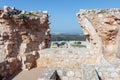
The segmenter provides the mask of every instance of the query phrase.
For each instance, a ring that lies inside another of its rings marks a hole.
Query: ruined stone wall
[[[92,79],[99,80],[118,80],[120,79],[119,75],[120,69],[120,46],[119,48],[120,40],[120,9],[93,9],[89,10],[80,10],[80,12],[76,15],[78,16],[78,20],[83,30],[83,31],[87,38],[87,40],[89,44],[89,49],[91,56],[96,56],[96,57],[98,60],[99,64],[94,64],[93,66],[98,66],[93,69],[92,66],[88,66],[87,65],[87,64],[82,68],[84,71],[82,78],[82,80],[94,80]],[[86,66],[88,67],[85,67]]]
[[[0,9],[0,43],[2,47],[2,56],[4,60],[5,61],[6,61],[10,69],[8,70],[14,71],[19,68],[25,69],[29,69],[36,66],[36,60],[39,56],[38,51],[42,49],[46,48],[50,46],[50,33],[49,22],[48,18],[49,18],[47,11],[39,12],[30,12],[18,10],[13,7],[9,7],[5,6],[4,9]],[[18,66],[16,67],[13,68],[15,69],[12,69],[14,64]],[[15,72],[11,72],[12,75]]]
[[[94,9],[92,10],[81,10],[78,14],[78,16],[79,22],[83,29],[83,31],[85,34],[86,35],[91,47],[90,51],[93,51],[90,53],[97,54],[103,54],[107,56],[111,56],[120,57],[119,45],[120,39],[119,41],[120,37],[119,39],[120,31],[120,9]]]

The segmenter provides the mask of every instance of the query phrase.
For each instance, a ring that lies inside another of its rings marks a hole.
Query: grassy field
[[[82,48],[82,47],[86,48],[86,45],[78,44],[74,44],[70,46],[77,47]]]
[[[78,34],[52,34],[51,39],[51,41],[75,41],[73,40],[78,41],[85,41],[86,39],[85,35],[80,34],[82,35]]]

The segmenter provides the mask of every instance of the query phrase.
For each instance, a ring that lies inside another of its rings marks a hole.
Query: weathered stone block
[[[38,51],[40,50],[39,46],[43,47],[41,49],[48,47],[49,47],[50,34],[49,29],[49,21],[48,19],[49,17],[47,12],[30,12],[18,10],[12,7],[5,6],[4,9],[1,9],[0,14],[0,40],[2,45],[5,45],[2,48],[2,52],[4,60],[8,61],[10,64],[10,74],[12,74],[16,71],[15,70],[19,68],[30,69],[36,66],[36,61],[39,56],[39,55]],[[19,65],[18,67],[17,65],[17,61]]]
[[[95,54],[99,54],[103,53],[105,55],[114,55],[114,54],[119,57],[118,55],[119,53],[119,26],[120,26],[118,22],[119,22],[120,15],[119,17],[117,13],[117,12],[120,13],[119,10],[111,9],[99,9],[99,13],[97,9],[96,10],[92,9],[94,10],[81,10],[78,14],[78,18],[81,25],[85,34],[86,35],[91,47],[91,50],[93,50]],[[110,13],[115,12],[114,15]],[[86,33],[87,31],[87,35]]]
[[[102,61],[103,57],[109,64],[109,61],[113,59],[114,57],[117,61],[117,59],[120,59],[120,44],[119,46],[120,42],[120,17],[119,12],[120,14],[120,9],[92,9],[90,10],[80,10],[80,12],[76,15],[78,16],[78,20],[82,28],[84,33],[85,33],[87,40],[88,41],[90,45],[89,50],[92,55],[98,57],[97,59],[99,60],[96,60],[100,63],[102,63],[103,59]],[[115,66],[111,61],[110,64],[114,65]],[[119,64],[119,60],[117,63]]]
[[[74,72],[73,71],[69,71],[66,73],[68,77],[73,77],[74,76]]]
[[[99,76],[96,72],[95,67],[90,65],[91,66],[87,65],[83,65],[82,68],[82,80],[100,80],[98,76]]]

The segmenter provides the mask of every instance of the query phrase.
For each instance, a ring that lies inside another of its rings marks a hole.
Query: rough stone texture
[[[79,22],[83,29],[84,34],[86,35],[91,47],[90,51],[93,51],[90,53],[97,54],[102,54],[102,53],[106,56],[115,56],[120,57],[119,54],[120,54],[119,51],[120,53],[119,44],[120,40],[119,42],[120,28],[119,30],[120,24],[120,10],[118,9],[94,9],[92,10],[80,10],[80,13],[79,11],[78,16]]]
[[[38,51],[44,48],[46,48],[50,46],[49,44],[50,36],[49,22],[48,17],[49,19],[48,13],[46,11],[40,12],[30,12],[18,10],[12,7],[4,6],[4,9],[0,9],[0,43],[2,46],[2,55],[3,59],[7,62],[6,65],[8,65],[9,71],[8,69],[8,73],[13,74],[16,70],[17,69],[31,69],[31,68],[36,66],[36,60],[37,60],[39,56]]]
[[[20,79],[24,80],[28,79],[26,80],[50,80],[50,78],[55,70],[57,70],[59,77],[60,75],[61,80],[81,80],[81,76],[78,76],[78,77],[74,75],[72,76],[68,76],[67,73],[72,72],[73,74],[78,73],[80,73],[76,75],[80,75],[79,74],[81,75],[82,71],[81,73],[81,69],[77,69],[71,68],[73,69],[69,68],[61,68],[52,67],[48,68],[39,68],[31,69],[30,71],[26,72],[21,72],[24,74],[20,74],[16,76],[13,80],[22,80]],[[26,77],[31,75],[32,77],[33,73],[36,73],[36,75],[31,78],[29,77]]]
[[[96,58],[98,58],[99,65],[99,69],[96,69],[99,74],[100,69],[102,72],[100,72],[100,76],[102,79],[103,80],[119,80],[120,78],[119,76],[118,78],[119,73],[120,65],[120,46],[119,48],[120,40],[120,9],[93,9],[91,10],[80,10],[80,12],[76,15],[78,16],[78,20],[83,30],[83,31],[87,38],[87,40],[89,43],[89,48],[88,46],[91,56],[96,56]],[[91,73],[91,75],[94,75],[93,72],[90,71],[93,69],[87,69],[89,70],[85,72]],[[90,76],[89,75],[85,75],[84,77],[89,79],[84,79],[86,80],[90,80]],[[113,70],[113,72],[112,72],[106,69],[109,68]],[[114,77],[111,75],[117,76],[113,78]],[[103,67],[106,66],[107,66],[107,68]],[[90,68],[90,67],[91,66],[87,67]],[[104,70],[101,69],[105,68],[104,69]],[[92,76],[92,77],[96,78],[93,76]],[[118,72],[115,71],[117,70]]]
[[[98,76],[94,67],[92,66],[88,66],[84,65],[82,68],[82,80],[100,80]]]
[[[84,34],[85,34],[90,45],[90,53],[94,55],[96,55],[100,57],[104,57],[107,61],[111,63],[111,60],[116,61],[118,64],[120,61],[119,57],[120,51],[119,47],[120,39],[119,41],[120,37],[119,39],[120,31],[120,23],[119,25],[120,21],[120,10],[118,9],[95,9],[91,10],[80,10],[80,12],[78,14],[78,19],[80,24],[83,29]],[[102,61],[100,58],[100,62]],[[118,66],[120,66],[119,63]]]
[[[120,69],[118,68],[110,67],[110,66],[96,65],[83,65],[82,68],[82,80],[119,80],[120,78],[119,74],[120,76]]]
[[[60,48],[52,49],[48,48],[50,49],[45,49],[40,51],[40,58],[37,60],[38,66],[37,68],[29,70],[30,71],[23,71],[12,80],[20,80],[22,76],[22,80],[40,80],[49,80],[54,71],[57,70],[59,77],[60,75],[61,80],[83,80],[87,79],[88,80],[92,80],[99,76],[101,79],[102,80],[120,80],[120,69],[119,67],[115,67],[110,64],[104,57],[102,60],[102,64],[95,64],[96,59],[97,58],[93,59],[90,57],[94,55],[89,54],[87,49],[83,48]],[[31,77],[27,77],[32,75],[35,74],[35,75]],[[93,79],[88,79],[91,78]],[[89,76],[86,76],[87,75]]]
[[[45,49],[40,51],[40,57],[37,61],[38,67],[49,67],[47,68],[51,67],[55,67],[70,68],[77,68],[75,69],[81,68],[82,64],[97,64],[96,60],[97,60],[96,56],[91,56],[86,48],[57,48],[59,49],[55,48],[50,48],[52,49]]]
[[[55,68],[57,67],[42,68],[36,68],[32,69],[29,71],[23,71],[14,78],[13,80],[27,80],[25,79],[30,80],[49,80],[54,71],[57,70],[59,77],[60,75],[61,80],[120,80],[120,70],[118,67],[117,69],[113,67],[108,66],[96,65],[83,65],[81,70],[81,68],[78,69],[74,68],[57,68],[59,67]],[[66,75],[70,72],[71,72],[75,75],[71,76]],[[34,76],[32,75],[35,74]],[[31,76],[33,77],[28,77]]]

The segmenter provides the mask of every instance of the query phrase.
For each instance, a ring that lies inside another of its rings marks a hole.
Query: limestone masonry
[[[47,11],[43,11],[39,12],[38,11],[34,12],[30,12],[18,10],[13,7],[4,6],[4,9],[0,9],[0,43],[2,47],[2,55],[4,62],[4,63],[6,66],[6,71],[5,73],[4,68],[0,74],[0,75],[5,76],[11,75],[17,71],[18,71],[21,69],[31,69],[31,68],[36,66],[36,61],[39,57],[38,51],[44,48],[48,48],[50,45],[50,31],[49,24],[50,24],[48,19],[49,19],[48,13]]]
[[[100,9],[96,10],[81,10],[78,14],[78,18],[81,25],[83,29],[83,31],[87,37],[87,38],[90,43],[90,48],[92,48],[92,53],[97,54],[101,54],[101,53],[106,56],[111,56],[120,57],[119,44],[120,42],[119,38],[120,32],[120,9]]]
[[[105,65],[109,68],[113,68],[112,71],[114,71],[117,76],[120,76],[120,45],[119,46],[120,42],[120,9],[93,9],[89,10],[79,10],[81,11],[77,14],[79,22],[83,30],[83,31],[87,38],[87,40],[89,44],[89,49],[91,56],[96,56],[98,60],[99,64],[99,66],[104,65]],[[84,78],[87,78],[83,80],[93,80],[92,75],[93,77],[94,73],[93,74],[89,74],[87,75],[87,73],[92,73],[94,71],[98,73],[99,77],[103,78],[103,76],[100,76],[97,69],[90,72],[92,69],[89,69],[91,67],[87,67],[89,71],[85,70],[84,72],[86,71]],[[110,78],[106,76],[106,79],[98,79],[94,77],[95,80],[116,80],[120,80],[120,77],[112,78],[110,79]],[[92,76],[87,76],[89,75],[91,75]]]

